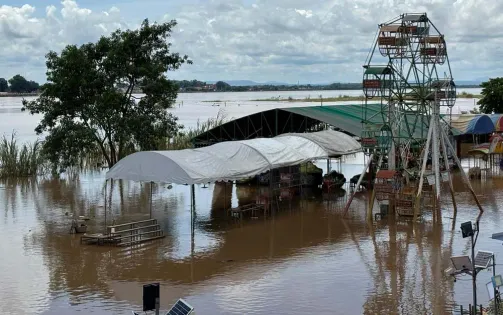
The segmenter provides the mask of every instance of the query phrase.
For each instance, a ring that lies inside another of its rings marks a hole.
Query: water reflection
[[[469,193],[456,185],[459,206],[457,222],[454,226],[449,194],[441,198],[444,206],[439,217],[429,213],[418,223],[389,218],[367,224],[365,218],[368,196],[365,192],[356,195],[349,220],[341,220],[345,200],[344,191],[330,196],[307,190],[302,192],[302,200],[297,192],[292,199],[284,198],[269,217],[234,219],[227,214],[227,209],[263,198],[267,187],[214,184],[195,187],[195,211],[191,213],[190,186],[155,185],[116,181],[105,186],[103,172],[88,172],[72,178],[7,181],[0,184],[0,194],[4,207],[0,233],[4,240],[1,244],[2,253],[9,253],[0,262],[0,272],[4,285],[0,290],[0,302],[8,312],[16,313],[20,304],[25,313],[70,314],[90,310],[98,314],[125,313],[141,304],[141,285],[158,280],[162,285],[162,305],[165,309],[179,297],[184,297],[196,307],[198,314],[268,314],[272,307],[293,315],[314,311],[322,314],[446,314],[455,302],[470,300],[470,286],[461,280],[456,283],[442,274],[451,256],[468,252],[468,242],[460,237],[457,226],[464,220],[473,219],[476,211]],[[72,215],[90,216],[89,231],[103,231],[106,219],[108,223],[149,218],[151,194],[154,219],[158,219],[167,236],[164,240],[130,248],[111,248],[79,245],[79,236],[68,234]],[[488,229],[480,234],[490,235],[500,225],[499,205],[502,201],[503,181],[495,179],[475,188],[487,210],[480,224]],[[499,251],[500,244],[480,239],[481,249]],[[479,299],[484,300],[484,287],[480,285]],[[487,276],[482,273],[480,283]]]

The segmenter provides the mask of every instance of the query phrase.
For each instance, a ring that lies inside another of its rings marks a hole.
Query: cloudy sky
[[[45,54],[50,50],[60,51],[66,44],[80,44],[91,41],[118,28],[136,28],[144,18],[159,22],[176,19],[179,23],[173,35],[173,49],[190,57],[195,63],[169,76],[174,79],[233,80],[249,79],[260,82],[275,81],[294,83],[355,82],[361,80],[362,67],[376,33],[377,25],[405,12],[427,12],[430,18],[446,37],[453,74],[456,80],[472,80],[503,75],[503,1],[497,0],[121,0],[3,0],[0,9],[0,77],[10,77],[18,73],[36,81],[45,82]]]

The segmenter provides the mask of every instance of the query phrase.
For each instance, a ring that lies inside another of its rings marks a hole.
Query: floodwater
[[[0,183],[0,303],[2,311],[9,314],[131,314],[131,310],[141,310],[142,285],[153,282],[161,283],[161,309],[167,309],[181,296],[193,306],[198,314],[448,314],[455,304],[471,304],[471,279],[466,275],[455,282],[442,273],[448,267],[449,257],[469,254],[469,240],[462,238],[459,227],[462,222],[475,219],[478,213],[475,203],[459,179],[455,181],[458,213],[455,218],[449,194],[443,189],[441,216],[437,219],[428,211],[415,227],[410,221],[387,219],[368,223],[365,219],[367,194],[358,194],[346,220],[341,218],[346,198],[343,194],[316,196],[305,190],[303,198],[285,199],[271,216],[238,220],[227,216],[225,209],[250,202],[264,193],[255,186],[201,185],[195,186],[195,210],[191,216],[190,186],[152,185],[152,216],[159,221],[167,237],[159,241],[131,248],[117,248],[80,245],[78,236],[69,234],[72,214],[90,216],[89,231],[101,232],[107,224],[149,218],[150,184],[117,181],[105,188],[103,171],[87,171],[79,174],[65,174],[59,179],[8,180]],[[187,126],[215,115],[220,108],[233,118],[276,105],[272,102],[258,106],[246,100],[270,97],[268,93],[180,94],[183,105],[173,110]],[[495,252],[497,263],[503,258],[501,242],[490,239],[491,233],[502,232],[503,179],[495,176],[473,184],[485,210],[480,222],[481,231],[476,248]],[[14,128],[21,142],[36,139],[32,131],[39,118],[18,112],[20,99],[0,99],[0,132],[10,134]],[[346,158],[343,165],[333,164],[334,168],[341,168],[347,179],[361,171],[363,158],[357,155]],[[478,275],[478,303],[486,303],[488,299],[486,285],[493,273],[485,271]],[[201,100],[228,99],[227,106],[217,107]],[[326,161],[320,161],[318,165],[326,169]],[[105,213],[105,189],[108,202]],[[293,92],[281,92],[288,97]]]

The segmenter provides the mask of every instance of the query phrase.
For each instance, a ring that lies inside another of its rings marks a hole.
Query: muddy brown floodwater
[[[69,234],[70,214],[90,216],[89,230],[98,232],[104,229],[104,172],[87,171],[72,178],[6,181],[0,185],[0,198],[3,208],[0,223],[1,250],[0,271],[0,305],[9,314],[130,314],[130,310],[141,308],[142,285],[151,282],[161,282],[161,306],[165,310],[181,296],[195,307],[197,314],[307,314],[447,314],[456,302],[470,303],[472,283],[465,277],[455,282],[443,275],[450,256],[468,253],[469,242],[460,236],[459,223],[476,218],[477,210],[462,186],[457,185],[459,210],[453,229],[453,216],[448,195],[444,196],[441,220],[435,221],[428,212],[415,228],[410,221],[390,220],[366,223],[364,217],[366,195],[358,195],[348,220],[341,219],[345,198],[326,198],[311,196],[282,203],[281,209],[269,218],[234,220],[226,215],[225,208],[249,201],[259,194],[256,187],[242,187],[218,185],[195,186],[196,206],[193,230],[191,226],[189,186],[153,186],[153,216],[158,219],[167,235],[166,239],[132,248],[115,248],[80,245],[78,236]],[[149,218],[150,185],[115,181],[112,195],[112,208],[108,209],[108,223]],[[475,186],[486,210],[482,218],[478,249],[493,250],[498,255],[503,249],[500,242],[489,239],[491,233],[500,231],[503,180],[494,178]],[[482,272],[479,278],[479,301],[488,301],[485,285],[490,279],[490,272]]]
[[[465,275],[455,282],[443,274],[451,256],[469,254],[469,240],[461,238],[460,223],[477,218],[478,209],[457,175],[455,180],[458,214],[454,219],[450,196],[443,187],[441,217],[436,221],[428,211],[415,226],[409,220],[387,219],[369,223],[365,221],[366,194],[357,195],[348,218],[341,218],[346,197],[308,196],[281,203],[281,209],[268,218],[236,220],[226,215],[226,208],[254,200],[261,192],[255,187],[236,187],[212,184],[195,186],[195,215],[191,224],[189,186],[175,185],[170,189],[165,185],[153,185],[153,217],[158,219],[167,237],[159,241],[130,248],[100,247],[80,244],[78,235],[69,234],[71,215],[90,216],[89,231],[102,232],[105,226],[104,171],[89,171],[76,174],[63,174],[60,179],[45,178],[2,181],[0,186],[0,310],[6,314],[131,314],[131,310],[141,310],[142,284],[161,282],[161,308],[167,310],[180,296],[193,305],[198,315],[227,314],[448,314],[455,305],[472,303],[471,282]],[[501,242],[490,239],[492,233],[503,231],[503,179],[498,171],[495,177],[472,183],[485,209],[480,222],[481,229],[477,249],[495,252],[497,262],[503,261]],[[150,184],[114,181],[112,194],[107,187],[112,207],[107,208],[107,224],[149,218]],[[33,129],[37,119],[18,112],[19,104],[12,102],[0,106],[0,114],[8,124],[2,127],[4,133],[14,128],[25,139],[34,139]],[[361,171],[362,160],[359,156],[346,159],[343,170],[347,179]],[[482,271],[478,278],[479,303],[487,303],[488,295],[485,285],[490,281],[491,271]],[[196,116],[187,99],[177,115],[181,117]],[[213,115],[216,110],[209,105],[199,105]],[[251,95],[245,99],[265,98]],[[225,96],[203,96],[217,99]]]

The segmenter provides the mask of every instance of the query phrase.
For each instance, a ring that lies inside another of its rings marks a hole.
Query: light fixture
[[[473,236],[474,234],[472,223],[471,221],[468,221],[461,224],[462,237],[464,238]]]

